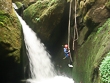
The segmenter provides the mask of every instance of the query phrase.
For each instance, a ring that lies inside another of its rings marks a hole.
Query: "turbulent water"
[[[37,37],[35,32],[30,28],[29,27],[21,17],[16,13],[22,25],[24,37],[25,45],[26,45],[27,53],[29,60],[30,69],[31,73],[31,79],[26,80],[30,83],[74,83],[74,81],[70,78],[63,76],[57,76],[57,74],[55,73],[57,73],[54,69],[54,67],[51,61],[51,57],[48,52],[47,52],[45,47],[43,43],[41,43],[39,38]]]

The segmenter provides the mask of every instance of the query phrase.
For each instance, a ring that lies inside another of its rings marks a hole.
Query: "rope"
[[[70,25],[71,13],[71,8],[72,0],[70,2],[69,12],[69,16],[68,29],[68,49],[70,49]]]
[[[71,14],[71,10],[72,0],[70,2],[69,12],[69,16],[68,29],[68,48],[70,51],[70,24]],[[71,55],[71,51],[70,53],[70,59],[72,63],[73,61]]]
[[[76,8],[77,4],[76,6],[76,0],[75,1],[75,19],[74,30],[73,34],[74,32],[73,43],[73,48],[72,48],[74,51],[74,44],[77,39],[78,41],[78,31],[77,26],[76,13]],[[69,15],[69,19],[68,26],[68,48],[70,51],[70,24],[71,14],[71,10],[72,0],[70,0]],[[73,61],[71,55],[71,51],[70,54],[70,60]]]
[[[74,32],[73,43],[73,51],[75,46],[74,45],[74,44],[77,39],[78,41],[78,31],[77,26],[76,13],[76,8],[77,4],[76,6],[76,0],[75,1],[75,22],[74,26],[74,30],[73,34]]]

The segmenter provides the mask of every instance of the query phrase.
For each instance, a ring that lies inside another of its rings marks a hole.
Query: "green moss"
[[[99,67],[101,79],[103,83],[110,83],[110,52],[109,52],[101,63],[100,67]]]
[[[13,25],[11,24],[14,24],[9,21],[13,18],[12,17],[5,13],[6,14],[0,14],[0,25],[3,27],[7,28],[9,30],[11,29],[9,27]],[[8,26],[7,27],[7,25],[8,25]]]
[[[56,3],[56,0],[51,0],[51,2],[47,5],[50,6],[51,6]]]
[[[86,23],[89,18],[90,20],[90,18],[87,13],[84,17],[84,23]]]
[[[9,16],[6,14],[0,14],[0,25],[3,27],[5,27],[9,29],[7,26],[7,24],[11,24],[9,22]]]
[[[2,14],[0,16],[0,21],[1,21],[5,22],[7,18],[8,17]]]
[[[94,40],[94,42],[99,38],[97,37],[95,37]]]
[[[97,33],[100,33],[103,29],[104,28],[108,27],[110,24],[110,17],[102,26],[98,28]]]
[[[33,27],[34,24],[38,22],[42,22],[45,20],[42,18],[49,16],[47,15],[51,15],[52,11],[52,9],[53,11],[56,5],[55,2],[56,4],[56,0],[50,0],[50,2],[48,1],[42,1],[40,0],[38,1],[34,4],[30,5],[25,11],[24,9],[23,15],[24,13],[24,18],[30,26],[31,27]],[[30,21],[31,19],[32,21],[33,22]],[[30,12],[30,10],[31,10],[31,11]],[[39,12],[36,12],[37,11]]]
[[[2,41],[4,46],[5,44],[5,47],[3,49],[8,53],[10,54],[7,54],[7,57],[14,56],[15,58],[15,62],[18,62],[19,64],[20,59],[19,61],[20,57],[20,53],[21,41],[20,43],[21,38],[20,37],[21,33],[21,29],[18,19],[15,17],[6,13],[1,12],[0,15],[0,43],[3,44],[1,43]],[[10,46],[7,46],[8,45]],[[8,51],[10,52],[7,52]]]
[[[27,8],[28,6],[28,5],[30,1],[31,0],[22,0],[23,6],[24,4]]]
[[[40,18],[36,18],[35,17],[36,21],[40,21]]]
[[[100,29],[99,27],[97,33],[99,33],[103,28],[104,27],[100,27]]]
[[[95,1],[96,0],[88,0],[90,5],[93,5]]]
[[[102,29],[95,31],[97,32],[92,32],[88,38],[84,43],[77,51],[77,52],[74,56],[74,64],[73,75],[74,73],[73,78],[78,81],[75,82],[81,83],[79,82],[82,81],[82,83],[100,83],[99,80],[100,82],[100,77],[98,71],[99,73],[99,66],[104,56],[106,56],[105,54],[109,52],[110,46],[109,47],[110,43],[110,36],[108,32],[109,30],[110,32],[110,19],[109,19],[100,27],[98,27]]]
[[[110,0],[109,1],[105,3],[106,8],[109,9],[110,9]]]
[[[15,3],[18,8],[19,9],[23,4],[21,2],[17,2]]]
[[[0,14],[5,14],[5,12],[1,10],[0,9]]]
[[[33,27],[34,23],[36,23],[40,21],[42,19],[40,17],[43,11],[47,8],[47,4],[50,2],[46,1],[44,2],[38,1],[36,3],[31,5],[25,10],[24,9],[23,15],[24,13],[24,18],[26,21],[30,26],[31,27]],[[30,12],[30,10],[31,10],[31,11]],[[37,11],[39,12],[36,12]]]
[[[1,27],[2,26],[5,26],[3,22],[0,22]]]

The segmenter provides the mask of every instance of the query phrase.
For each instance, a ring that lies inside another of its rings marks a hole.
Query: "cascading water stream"
[[[29,60],[30,65],[31,77],[32,79],[36,79],[38,80],[51,77],[55,76],[55,71],[53,67],[53,65],[50,59],[51,58],[48,52],[47,53],[45,47],[43,43],[41,43],[39,38],[37,38],[36,34],[33,32],[31,28],[29,28],[29,27],[22,18],[18,15],[17,15],[19,19],[22,24],[23,31],[25,44],[26,45],[27,53]]]
[[[19,19],[21,24],[22,24],[23,31],[25,44],[26,45],[27,53],[29,60],[30,69],[31,75],[31,79],[27,81],[30,83],[61,83],[59,82],[64,83],[73,83],[75,82],[71,79],[67,77],[61,76],[57,76],[56,71],[55,72],[54,67],[51,61],[51,57],[48,52],[47,52],[45,47],[43,43],[41,43],[39,38],[37,38],[36,33],[35,34],[31,28],[29,28],[29,27],[21,17],[15,12]]]

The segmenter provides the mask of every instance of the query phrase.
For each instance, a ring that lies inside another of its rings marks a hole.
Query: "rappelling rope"
[[[78,41],[78,31],[77,27],[76,14],[76,9],[77,3],[76,5],[76,0],[75,1],[75,21],[74,26],[74,30],[73,34],[74,32],[73,43],[73,48],[72,48],[74,51],[74,44],[77,39]],[[71,14],[71,10],[72,0],[70,0],[69,15],[69,19],[68,26],[68,48],[70,51],[70,26]],[[70,54],[70,60],[73,61],[71,55],[71,51]]]
[[[72,0],[70,0],[70,4],[69,11],[69,16],[68,29],[68,48],[70,51],[70,24],[71,14],[71,10]],[[70,59],[72,62],[71,51],[70,53]]]
[[[77,3],[76,5],[76,0],[75,1],[75,21],[74,26],[74,30],[73,34],[74,32],[73,43],[73,49],[72,47],[73,51],[75,46],[74,45],[74,44],[77,39],[78,41],[78,31],[77,26],[76,13],[76,9]]]

